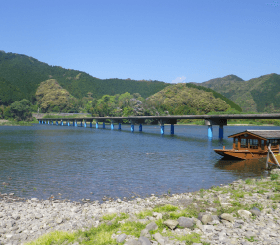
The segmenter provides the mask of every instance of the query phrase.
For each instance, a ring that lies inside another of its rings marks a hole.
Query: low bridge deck
[[[208,127],[208,137],[211,138],[213,137],[213,132],[212,125],[219,125],[219,138],[223,138],[223,126],[227,126],[227,120],[230,119],[280,119],[280,113],[273,114],[234,114],[212,115],[183,115],[161,116],[139,116],[117,117],[95,117],[73,118],[37,118],[40,124],[53,124],[54,120],[57,126],[59,121],[62,127],[65,120],[66,125],[70,126],[70,121],[73,126],[78,126],[79,121],[81,126],[87,127],[87,122],[89,122],[91,128],[93,120],[96,122],[96,128],[99,128],[98,122],[103,122],[103,128],[105,128],[105,121],[111,121],[111,129],[114,129],[114,123],[118,123],[119,125],[118,129],[121,130],[121,124],[125,119],[131,123],[131,131],[134,132],[134,125],[139,123],[139,131],[142,131],[142,124],[148,119],[160,122],[161,128],[161,134],[164,134],[164,124],[171,124],[171,134],[174,134],[174,124],[177,124],[177,120],[184,119],[204,119],[205,123]]]

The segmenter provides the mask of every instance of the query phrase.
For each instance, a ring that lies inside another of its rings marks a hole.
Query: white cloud
[[[180,77],[178,77],[174,80],[172,80],[172,83],[181,83],[185,81],[186,77],[184,76]]]

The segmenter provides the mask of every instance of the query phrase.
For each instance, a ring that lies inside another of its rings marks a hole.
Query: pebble
[[[264,194],[258,193],[253,189],[257,187],[254,183],[250,185],[246,185],[244,180],[239,180],[222,187],[242,190],[253,194],[237,199],[242,204],[250,204],[259,203],[264,207],[263,211],[255,207],[250,210],[244,210],[240,208],[235,214],[229,213],[222,213],[219,218],[215,213],[217,210],[214,200],[221,200],[225,203],[231,203],[232,199],[231,195],[225,194],[221,191],[215,191],[210,189],[210,192],[205,192],[202,198],[199,193],[188,193],[176,194],[159,198],[154,195],[145,199],[138,198],[132,201],[122,201],[120,198],[115,201],[105,202],[101,204],[97,201],[84,203],[56,200],[40,200],[36,198],[27,199],[27,200],[5,193],[0,195],[0,244],[22,244],[36,239],[40,236],[51,231],[60,230],[72,232],[83,228],[96,227],[103,222],[101,219],[103,215],[113,213],[128,213],[131,220],[137,220],[135,214],[147,209],[152,210],[153,207],[169,204],[184,208],[193,203],[193,198],[197,204],[202,201],[206,200],[213,205],[207,208],[205,213],[200,213],[198,217],[187,218],[182,216],[177,220],[167,220],[164,222],[167,226],[162,234],[157,232],[158,227],[154,221],[162,218],[162,214],[153,212],[153,217],[148,217],[138,221],[147,224],[145,229],[142,230],[140,238],[133,237],[128,234],[118,233],[115,237],[119,243],[123,242],[128,245],[153,244],[160,244],[179,245],[186,244],[162,235],[168,230],[176,237],[178,235],[187,235],[193,233],[197,233],[201,235],[202,242],[212,244],[254,244],[258,245],[265,244],[280,244],[280,203],[273,202],[273,197],[276,192],[269,190]],[[152,238],[149,232],[152,230],[156,231]],[[256,180],[265,182],[271,179]],[[247,241],[253,238],[254,242]],[[195,230],[192,229],[196,223]]]

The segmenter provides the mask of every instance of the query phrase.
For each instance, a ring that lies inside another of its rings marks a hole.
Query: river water
[[[214,185],[226,184],[241,178],[266,176],[267,172],[263,170],[265,159],[252,161],[225,161],[212,150],[225,145],[227,149],[232,147],[232,140],[226,136],[249,129],[280,129],[280,127],[250,126],[224,126],[224,138],[221,142],[218,138],[218,127],[213,127],[213,140],[207,139],[207,126],[195,126],[175,125],[175,135],[171,136],[169,126],[165,126],[166,135],[161,136],[160,131],[160,126],[149,126],[143,125],[143,132],[139,133],[135,125],[135,132],[131,134],[129,125],[122,125],[122,131],[108,129],[102,129],[64,126],[38,125],[32,126],[0,126],[0,193],[7,193],[12,192],[21,197],[47,199],[52,195],[56,198],[67,199],[78,201],[82,199],[101,200],[104,196],[111,197],[129,198],[133,195],[142,197],[151,194],[160,195],[170,193],[180,193],[209,188]]]

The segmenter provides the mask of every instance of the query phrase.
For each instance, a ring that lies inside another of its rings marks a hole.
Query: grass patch
[[[154,212],[164,213],[165,212],[170,212],[178,210],[178,207],[168,204],[163,206],[158,206],[153,209]]]
[[[136,237],[140,236],[141,232],[147,225],[137,222],[130,222],[120,223],[118,222],[129,217],[127,214],[121,214],[120,216],[114,215],[109,215],[103,216],[103,220],[105,217],[105,220],[114,219],[114,220],[110,226],[105,223],[100,224],[98,227],[93,227],[86,231],[82,231],[80,230],[76,232],[72,233],[57,231],[44,235],[35,241],[28,243],[28,245],[40,245],[44,244],[46,245],[61,244],[67,241],[68,243],[73,242],[78,242],[82,244],[91,244],[100,245],[117,244],[116,240],[111,238],[114,233],[116,234],[119,231]]]
[[[64,241],[73,242],[75,239],[76,234],[75,233],[71,233],[60,231],[55,231],[50,233],[49,233],[42,236],[35,241],[27,243],[27,245],[42,245],[42,244],[46,245],[50,245],[55,244],[53,243],[60,244],[64,242]]]
[[[191,233],[193,234],[190,234],[176,238],[179,240],[180,238],[180,241],[186,241],[186,244],[189,245],[190,245],[194,243],[200,243],[201,241],[201,239],[200,235],[196,233]]]
[[[109,221],[114,219],[117,215],[118,214],[107,214],[109,215],[105,215],[101,218],[104,220]]]
[[[270,176],[272,181],[275,180],[276,180],[280,177],[279,176],[278,174],[271,174]]]
[[[257,242],[259,240],[257,240],[252,236],[249,238],[246,237],[244,238],[250,242]]]
[[[147,217],[148,216],[152,216],[153,212],[150,210],[147,210],[143,211],[139,212],[141,213],[135,214],[138,219],[143,219]]]
[[[8,120],[9,121],[1,122],[0,121],[0,126],[32,126],[34,124],[38,124],[38,121],[37,120],[29,121],[30,122],[24,121]]]
[[[249,185],[253,183],[252,179],[246,179],[245,182],[248,186]]]
[[[280,201],[280,194],[274,194],[274,197],[270,198],[275,201]]]
[[[240,190],[231,190],[232,196],[234,199],[244,198],[244,195],[248,193],[245,192]]]

